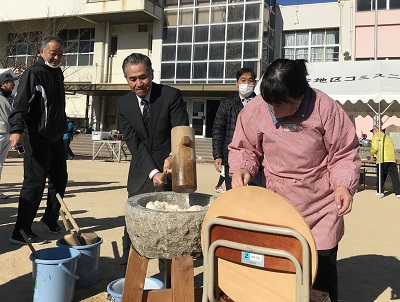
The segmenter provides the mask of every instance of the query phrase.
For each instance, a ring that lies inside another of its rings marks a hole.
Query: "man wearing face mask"
[[[213,155],[215,167],[218,172],[220,173],[223,165],[225,169],[225,185],[227,190],[232,189],[231,178],[229,175],[228,156],[228,146],[231,142],[235,129],[236,121],[239,113],[255,95],[254,91],[256,75],[252,69],[244,67],[237,71],[236,78],[236,84],[239,92],[222,100],[217,111],[213,127],[213,136],[212,141]],[[261,185],[261,175],[260,172],[251,184],[256,185]]]
[[[48,182],[47,207],[41,221],[46,225],[50,232],[55,233],[60,232],[61,228],[58,223],[60,205],[55,194],[59,193],[63,198],[67,182],[66,154],[63,139],[63,135],[67,128],[67,122],[65,110],[65,97],[63,72],[59,68],[63,54],[62,41],[56,36],[48,36],[42,39],[40,47],[40,56],[37,61],[25,71],[21,77],[14,102],[14,108],[9,117],[11,147],[15,147],[22,139],[22,134],[25,133],[24,144],[25,149],[24,160],[24,178],[19,198],[18,213],[17,220],[9,242],[16,244],[27,244],[19,232],[23,229],[32,244],[41,244],[47,241],[34,234],[31,227],[41,201],[47,177]]]

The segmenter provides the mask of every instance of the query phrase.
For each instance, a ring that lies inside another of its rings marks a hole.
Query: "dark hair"
[[[288,103],[291,103],[289,98],[298,98],[305,94],[306,90],[309,85],[306,78],[308,74],[306,65],[307,61],[302,59],[297,60],[281,59],[277,59],[268,66],[263,77],[260,87],[261,94],[263,98],[267,103],[275,105],[280,105]]]
[[[123,71],[125,78],[126,76],[126,67],[129,63],[129,65],[133,65],[144,64],[148,73],[153,73],[152,65],[151,61],[149,57],[143,54],[139,53],[133,53],[124,59],[122,66]]]
[[[41,50],[44,50],[51,41],[57,41],[63,48],[63,41],[57,36],[53,35],[50,35],[46,36],[42,39],[40,47]]]
[[[236,76],[236,80],[238,81],[241,76],[246,73],[251,73],[251,75],[255,82],[256,76],[256,75],[254,71],[250,68],[246,67],[242,67],[241,69],[237,71]]]

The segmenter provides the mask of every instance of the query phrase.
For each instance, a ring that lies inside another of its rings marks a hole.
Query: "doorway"
[[[206,106],[206,102],[204,101],[193,101],[192,104],[192,122],[191,120],[192,127],[195,131],[195,136],[204,137],[205,135],[205,122],[206,118],[205,114]]]
[[[219,100],[207,100],[206,107],[206,113],[207,111],[206,120],[206,137],[208,138],[212,138],[212,130],[215,118],[220,102]]]

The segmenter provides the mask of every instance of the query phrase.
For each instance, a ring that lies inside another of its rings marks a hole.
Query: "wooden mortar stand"
[[[135,249],[133,249],[131,245],[125,277],[123,292],[121,302],[202,302],[202,288],[194,288],[194,270],[193,257],[189,256],[176,257],[166,260],[166,280],[165,289],[149,290],[144,290],[144,286],[149,259],[139,255]]]

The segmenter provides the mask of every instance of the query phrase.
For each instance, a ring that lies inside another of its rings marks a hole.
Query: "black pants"
[[[66,157],[68,160],[68,154],[70,157],[74,157],[74,154],[70,147],[70,144],[72,140],[71,138],[66,139],[68,140],[64,140],[64,144],[66,152]]]
[[[318,269],[316,277],[313,288],[321,291],[328,292],[331,300],[331,302],[338,302],[338,289],[337,266],[337,257],[338,245],[332,249],[326,250],[318,250]]]
[[[221,175],[220,174],[219,179],[217,185],[217,187],[223,186],[221,185],[224,183],[225,179],[225,177]]]
[[[392,181],[393,190],[395,194],[396,195],[400,195],[400,184],[398,171],[397,164],[392,162],[385,162],[380,164],[381,168],[381,193],[385,192],[384,191],[384,186],[387,176],[388,175],[389,175]],[[378,193],[379,191],[379,177],[377,177],[376,180],[376,189]],[[379,171],[379,166],[377,163],[377,171]]]
[[[25,149],[24,160],[24,178],[19,199],[17,220],[15,225],[14,234],[19,234],[19,230],[23,228],[25,232],[32,232],[31,227],[38,210],[43,194],[47,177],[49,180],[48,185],[47,204],[43,218],[49,222],[58,221],[60,205],[56,197],[56,193],[59,193],[63,198],[68,178],[64,144],[62,138],[55,142],[48,142],[38,135],[31,135],[25,137],[24,145]]]

